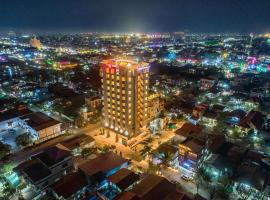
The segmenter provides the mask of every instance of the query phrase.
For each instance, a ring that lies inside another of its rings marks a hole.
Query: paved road
[[[183,180],[181,177],[181,171],[176,170],[174,169],[168,168],[164,170],[162,170],[162,175],[163,175],[169,180],[172,182],[176,182],[180,184],[183,189],[193,195],[195,195],[197,193],[197,189],[196,185],[192,182]],[[209,195],[206,189],[201,186],[200,186],[198,191],[201,196],[207,199],[209,198]]]

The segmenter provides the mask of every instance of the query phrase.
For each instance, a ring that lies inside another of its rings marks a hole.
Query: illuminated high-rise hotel
[[[149,65],[146,63],[120,59],[110,59],[102,62],[100,73],[102,81],[103,103],[104,106],[103,111],[103,120],[104,134],[108,137],[112,137],[116,141],[126,145],[128,139],[139,134],[142,128],[146,126],[147,122],[147,109],[149,77]]]

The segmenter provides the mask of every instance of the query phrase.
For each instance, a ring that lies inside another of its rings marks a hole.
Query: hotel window
[[[130,78],[129,76],[128,81],[131,82],[131,77]]]
[[[116,80],[119,80],[120,79],[118,75],[116,78]]]
[[[125,77],[122,77],[122,82],[125,82]]]

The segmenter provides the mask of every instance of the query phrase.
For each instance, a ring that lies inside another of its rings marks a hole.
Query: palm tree
[[[199,168],[196,173],[195,180],[196,187],[197,191],[196,193],[198,194],[200,185],[201,185],[203,176],[204,176],[205,170],[204,172],[203,168]]]
[[[166,167],[170,166],[169,165],[169,163],[173,158],[173,154],[168,152],[164,152],[164,156],[162,158],[162,164]]]
[[[152,151],[152,147],[148,145],[145,145],[143,149],[140,151],[140,155],[144,158]]]
[[[107,145],[102,146],[104,147],[99,147],[98,150],[102,153],[100,154],[105,154],[109,152],[111,150],[111,146]]]

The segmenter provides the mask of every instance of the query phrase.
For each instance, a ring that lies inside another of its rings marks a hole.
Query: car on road
[[[191,177],[186,175],[182,175],[181,178],[182,179],[185,181],[192,181],[194,179]]]

